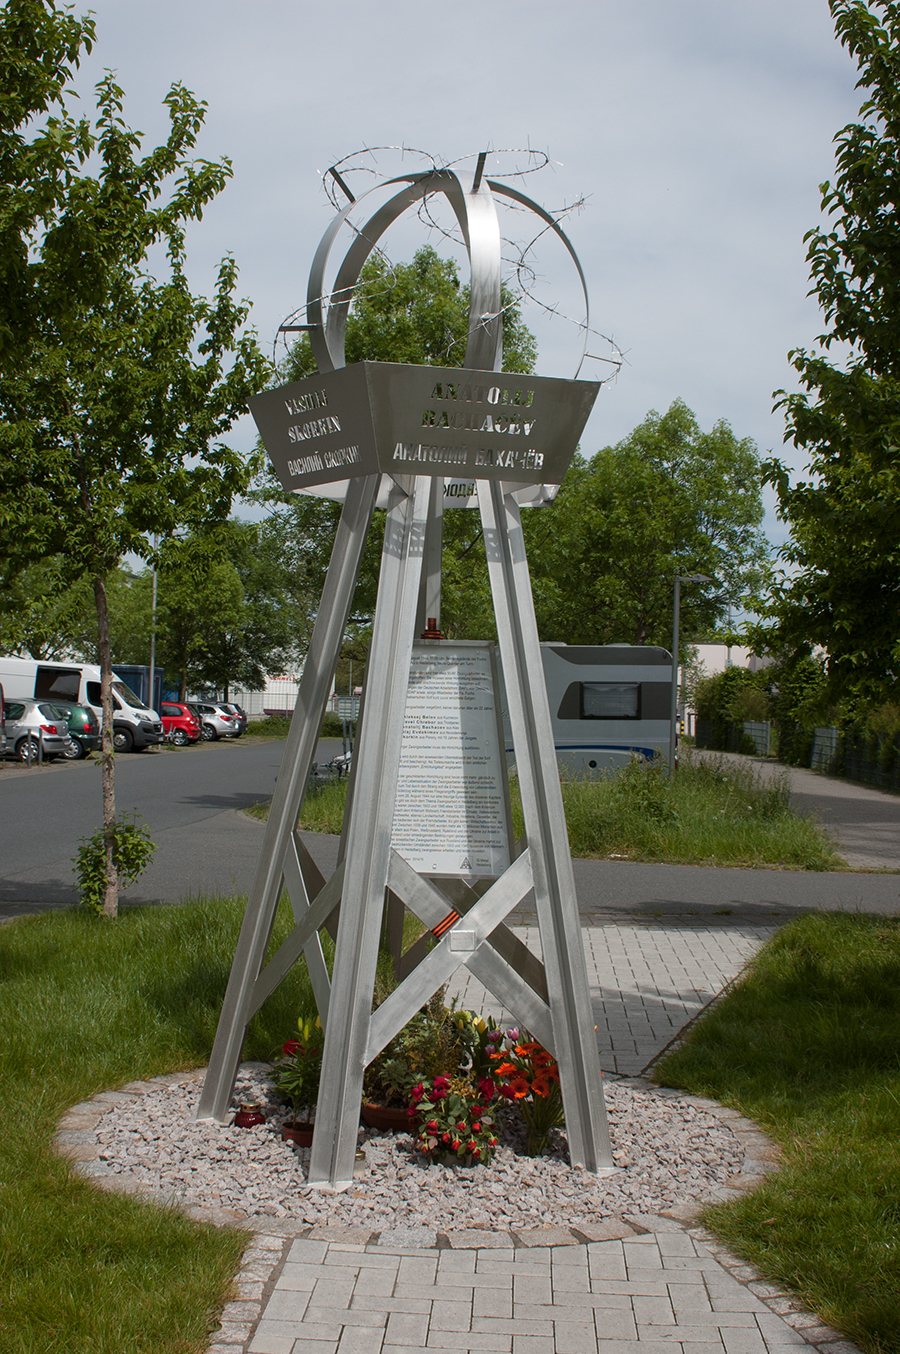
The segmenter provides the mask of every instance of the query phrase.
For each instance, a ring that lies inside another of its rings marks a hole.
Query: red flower
[[[433,1085],[435,1090],[441,1090],[445,1091],[449,1089],[450,1083],[450,1078],[445,1075],[439,1075],[434,1078]]]
[[[474,1155],[478,1150],[477,1144],[474,1140],[470,1140],[466,1145],[466,1151]]]
[[[425,1126],[427,1134],[436,1134],[439,1127],[437,1121],[432,1119]]]
[[[300,1041],[296,1040],[291,1040],[284,1043],[283,1048],[283,1052],[285,1056],[294,1056],[302,1047]]]
[[[451,1146],[454,1151],[458,1151],[461,1145],[461,1141],[458,1137],[451,1140]]]
[[[515,1099],[515,1092],[508,1086],[502,1086],[499,1091],[500,1095],[508,1100],[512,1100]]]
[[[424,1097],[424,1087],[421,1082],[412,1089],[411,1096],[413,1100],[416,1104]]]
[[[481,1132],[482,1127],[480,1122],[474,1122],[472,1125],[472,1132],[477,1134]]]
[[[472,1151],[472,1156],[477,1159],[480,1159],[481,1155],[480,1149],[476,1146]]]
[[[492,1078],[484,1077],[478,1080],[478,1091],[480,1096],[488,1103],[493,1099],[496,1093],[496,1085]]]
[[[442,1136],[442,1142],[445,1144],[449,1144],[451,1140],[449,1132],[444,1132]]]

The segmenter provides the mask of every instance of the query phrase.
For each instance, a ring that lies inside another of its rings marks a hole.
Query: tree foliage
[[[158,579],[157,656],[170,681],[177,673],[181,700],[189,690],[222,690],[227,701],[230,687],[260,687],[268,672],[283,669],[302,645],[302,626],[306,621],[305,609],[296,606],[288,559],[284,558],[266,523],[261,524],[231,520],[212,533],[198,534],[178,544],[163,558]]]
[[[791,360],[803,390],[778,398],[786,416],[787,439],[809,456],[808,477],[792,484],[788,469],[776,459],[766,464],[765,475],[778,492],[781,516],[789,523],[792,537],[782,553],[789,567],[775,593],[768,644],[802,657],[819,645],[827,652],[830,695],[883,699],[894,689],[900,670],[900,5],[882,0],[829,0],[838,36],[857,63],[865,96],[858,120],[836,135],[836,179],[822,186],[822,207],[830,222],[806,234],[813,286],[827,325],[815,349],[793,351]]]
[[[709,585],[683,584],[681,594],[681,631],[685,644],[713,628],[729,607],[760,587],[765,574],[768,546],[759,529],[762,516],[759,459],[753,441],[738,438],[724,420],[705,434],[684,402],[677,400],[663,416],[653,412],[620,444],[600,450],[589,462],[579,458],[571,467],[553,506],[524,515],[541,638],[579,644],[625,643],[671,646],[674,575],[703,573],[715,581]]]

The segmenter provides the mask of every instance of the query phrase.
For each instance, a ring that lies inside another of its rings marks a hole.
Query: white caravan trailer
[[[634,756],[668,759],[672,666],[671,654],[661,647],[623,645],[587,646],[541,643],[541,651],[560,774],[563,779],[582,779],[621,769]],[[508,720],[504,711],[504,726],[509,757],[513,752]]]
[[[101,672],[99,666],[74,662],[46,662],[30,659],[0,657],[0,680],[6,700],[62,700],[89,706],[94,710],[99,726],[103,720],[100,694]],[[145,706],[136,694],[120,678],[113,678],[114,730],[114,744],[117,751],[139,750],[164,742],[164,731],[158,714]]]

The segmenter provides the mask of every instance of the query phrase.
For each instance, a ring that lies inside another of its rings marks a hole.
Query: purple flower
[[[487,1043],[495,1044],[501,1042],[503,1038],[503,1033],[501,1029],[498,1028],[489,1030],[486,1036]]]
[[[506,1037],[510,1040],[514,1042],[518,1040],[520,1031],[518,1027],[512,1027],[506,1031]]]

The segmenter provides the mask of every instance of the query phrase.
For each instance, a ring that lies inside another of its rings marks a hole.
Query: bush
[[[770,702],[766,687],[766,674],[762,671],[754,673],[747,668],[733,666],[716,675],[702,678],[697,684],[695,699],[697,716],[697,745],[720,751],[755,752],[755,744],[743,734],[743,721],[763,721],[769,718]]]
[[[136,810],[131,819],[125,814],[117,821],[113,858],[118,875],[119,890],[126,888],[140,876],[149,863],[156,848],[145,824],[137,825],[139,816]],[[106,847],[104,829],[100,827],[88,838],[83,838],[73,863],[83,905],[103,916],[106,891]]]

